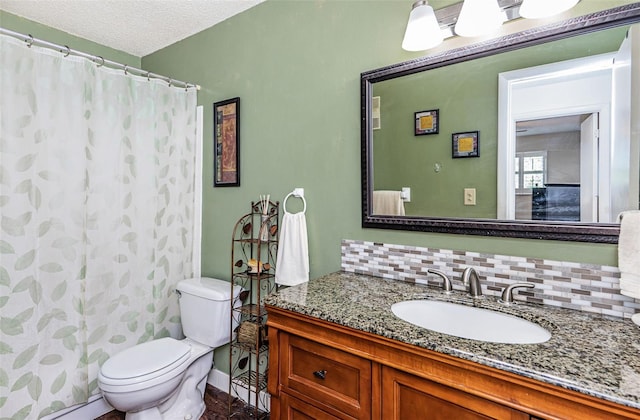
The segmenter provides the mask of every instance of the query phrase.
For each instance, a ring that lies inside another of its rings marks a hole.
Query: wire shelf
[[[229,417],[248,418],[246,416],[232,413],[232,400],[238,397],[247,403],[245,413],[251,413],[250,418],[269,418],[270,398],[266,391],[269,349],[265,323],[267,318],[266,307],[262,304],[265,297],[276,290],[275,273],[278,244],[279,214],[279,203],[261,199],[260,202],[251,202],[251,212],[241,217],[234,227],[231,244],[231,264],[232,288],[239,286],[243,289],[239,297],[238,306],[233,306],[231,323],[232,335],[229,362],[230,373],[229,396]],[[259,271],[252,274],[252,270]]]

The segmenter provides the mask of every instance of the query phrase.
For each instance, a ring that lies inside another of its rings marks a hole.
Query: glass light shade
[[[402,44],[403,49],[409,51],[420,51],[432,48],[440,44],[444,39],[438,22],[432,7],[428,5],[427,1],[422,0],[415,2],[410,14]]]
[[[469,37],[475,37],[489,34],[498,30],[504,21],[504,15],[498,4],[497,0],[464,0],[464,2],[454,29],[455,33],[460,36]]]
[[[580,0],[524,0],[520,7],[519,12],[520,16],[524,18],[546,18],[561,13],[574,7]]]

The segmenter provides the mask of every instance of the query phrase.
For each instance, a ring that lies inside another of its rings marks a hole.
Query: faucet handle
[[[447,294],[451,293],[453,289],[451,281],[447,275],[443,272],[435,269],[429,269],[428,268],[427,273],[434,274],[440,277],[441,277],[442,281],[443,281],[442,286],[444,290]]]
[[[513,290],[517,288],[533,288],[536,286],[532,283],[527,283],[517,283],[510,285],[503,290],[501,297],[498,302],[506,305],[510,305],[514,303],[513,294]]]

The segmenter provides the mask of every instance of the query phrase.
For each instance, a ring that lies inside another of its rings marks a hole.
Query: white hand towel
[[[621,294],[640,299],[640,211],[626,211],[621,214],[621,220],[620,233],[618,247],[618,265],[621,272],[621,278],[620,282]]]
[[[404,204],[401,193],[400,191],[381,190],[373,191],[373,215],[395,215],[404,216],[405,214]]]
[[[301,212],[293,214],[285,212],[282,221],[277,257],[275,281],[279,285],[292,286],[309,281],[308,241],[305,214]]]

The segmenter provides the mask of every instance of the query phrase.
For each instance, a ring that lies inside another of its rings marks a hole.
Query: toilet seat
[[[101,368],[99,375],[99,380],[102,388],[116,392],[125,392],[125,388],[129,391],[133,389],[153,385],[157,382],[164,381],[183,372],[188,365],[191,353],[191,346],[183,341],[179,341],[169,337],[159,339],[136,345],[117,354],[106,361]]]

